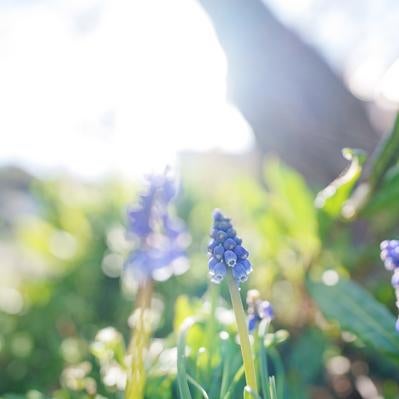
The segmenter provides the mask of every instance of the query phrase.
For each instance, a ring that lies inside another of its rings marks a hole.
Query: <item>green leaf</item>
[[[196,320],[190,317],[185,321],[181,327],[178,339],[177,352],[177,378],[180,397],[182,399],[192,399],[188,383],[188,377],[186,367],[186,360],[185,351],[186,347],[185,340],[187,333],[190,327],[194,324]]]
[[[292,169],[282,164],[276,159],[270,159],[266,162],[265,169],[265,180],[268,187],[267,204],[270,211],[270,217],[275,220],[270,220],[265,232],[268,236],[270,241],[274,241],[274,245],[278,246],[281,241],[274,234],[273,230],[277,232],[281,231],[285,239],[289,238],[295,241],[297,248],[304,258],[310,258],[318,252],[320,244],[318,234],[318,226],[317,213],[314,208],[313,199],[313,194],[307,186],[302,176]]]
[[[352,281],[346,280],[340,280],[334,285],[327,285],[322,282],[314,282],[308,279],[307,284],[310,294],[319,306],[324,315],[329,319],[338,321],[343,329],[350,331],[359,337],[366,344],[381,352],[392,355],[399,355],[399,337],[395,331],[395,320],[392,314],[381,304],[374,299],[368,292]]]
[[[270,396],[271,399],[282,399],[282,397],[279,397],[277,393],[276,386],[275,377],[273,376],[269,378]]]
[[[390,134],[385,137],[381,142],[377,148],[373,156],[368,180],[370,185],[374,189],[381,184],[382,180],[386,173],[399,159],[399,113],[398,113],[395,120],[393,128]]]
[[[274,346],[268,347],[268,353],[274,367],[275,371],[275,376],[269,378],[270,390],[271,399],[273,399],[272,391],[276,389],[277,384],[277,398],[282,399],[285,397],[285,383],[286,379],[284,366],[280,355]],[[273,379],[273,387],[272,384],[272,380]],[[275,384],[275,380],[277,381]]]
[[[344,158],[352,162],[346,170],[346,171],[337,178],[318,194],[315,200],[316,207],[321,209],[330,216],[334,218],[338,217],[341,214],[343,206],[348,199],[354,186],[360,178],[362,171],[362,167],[366,159],[366,155],[363,150],[345,148],[342,152]]]
[[[319,330],[315,328],[307,329],[297,339],[293,346],[289,360],[289,368],[294,371],[304,384],[304,385],[309,384],[314,381],[323,369],[323,355],[326,348],[326,339],[323,333]],[[306,368],[301,366],[306,363]]]
[[[261,399],[259,395],[255,392],[248,386],[247,385],[244,389],[244,399]]]
[[[264,319],[260,324],[258,331],[257,340],[258,354],[257,359],[258,357],[258,366],[260,377],[260,384],[262,393],[264,399],[269,399],[269,390],[268,386],[269,376],[267,356],[265,345],[265,339],[267,332],[268,326],[268,322]]]
[[[204,399],[209,399],[209,398],[205,390],[194,378],[189,375],[187,375],[187,378],[190,383],[196,388],[198,389],[198,390],[201,394]]]
[[[225,396],[224,395],[224,399],[231,399],[232,397],[232,395],[236,388],[239,383],[243,380],[244,374],[244,368],[242,365],[237,371],[234,376],[233,380],[230,385],[230,387]]]
[[[369,200],[364,210],[363,211],[365,215],[371,215],[377,212],[391,210],[398,207],[399,189],[399,165],[391,168],[389,172],[384,176],[383,183]]]

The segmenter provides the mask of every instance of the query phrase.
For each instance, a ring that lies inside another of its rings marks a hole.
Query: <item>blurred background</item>
[[[175,167],[181,183],[177,212],[186,222],[192,235],[189,272],[158,287],[167,309],[156,336],[164,337],[172,330],[174,303],[178,294],[200,296],[206,291],[206,244],[212,208],[221,207],[235,219],[259,267],[251,283],[276,304],[277,322],[293,334],[285,358],[292,387],[307,386],[304,398],[358,398],[399,397],[397,367],[347,346],[351,336],[341,339],[334,329],[328,340],[315,319],[303,289],[304,273],[322,246],[326,248],[317,267],[335,269],[354,276],[393,310],[393,296],[371,244],[397,231],[398,204],[379,202],[355,225],[334,230],[334,242],[326,235],[313,204],[315,194],[342,172],[348,162],[340,155],[343,147],[363,148],[370,155],[391,127],[399,104],[399,44],[398,37],[399,3],[394,0],[303,0],[170,0],[125,1],[97,0],[0,0],[0,311],[0,393],[50,392],[63,387],[62,370],[87,358],[90,344],[98,329],[113,324],[127,335],[127,318],[132,306],[132,295],[121,292],[119,277],[128,247],[123,235],[126,205],[135,201],[144,174],[162,171],[167,164]],[[298,363],[318,343],[310,372],[301,375]]]

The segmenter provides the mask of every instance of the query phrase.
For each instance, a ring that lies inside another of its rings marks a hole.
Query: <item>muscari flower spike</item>
[[[139,280],[151,278],[157,280],[166,280],[173,274],[180,274],[187,270],[187,262],[185,258],[185,252],[187,240],[187,235],[183,224],[179,219],[171,217],[169,207],[176,192],[175,182],[166,174],[166,173],[162,175],[153,175],[148,177],[148,187],[146,192],[141,195],[137,206],[127,210],[127,238],[135,241],[136,245],[129,255],[125,265],[125,270],[132,273]]]
[[[392,285],[395,290],[396,300],[396,305],[399,311],[399,240],[387,240],[382,242],[380,246],[381,252],[381,259],[383,260],[385,268],[390,271],[394,271],[391,280]],[[399,315],[395,325],[396,329],[399,333]]]
[[[247,292],[248,318],[248,329],[250,333],[253,333],[259,323],[263,320],[266,320],[269,324],[274,317],[273,309],[269,301],[261,300],[259,292],[256,290],[250,290]]]
[[[230,271],[234,279],[238,285],[248,279],[248,275],[252,272],[252,268],[251,264],[248,260],[248,251],[242,245],[242,241],[237,235],[229,218],[224,217],[220,210],[215,210],[213,214],[213,227],[210,236],[212,238],[208,246],[209,259],[208,264],[211,281],[218,284],[223,280],[226,274]]]

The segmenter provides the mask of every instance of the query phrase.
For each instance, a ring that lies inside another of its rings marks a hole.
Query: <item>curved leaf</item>
[[[361,150],[344,148],[342,151],[344,158],[352,162],[345,172],[328,185],[326,188],[319,192],[315,200],[316,207],[321,209],[332,217],[336,217],[340,215],[343,207],[350,195],[354,186],[360,178],[362,170],[362,166],[366,159],[365,152]]]
[[[375,188],[381,184],[383,178],[386,173],[399,159],[399,113],[397,113],[395,121],[391,133],[386,136],[380,143],[376,150],[374,155],[373,155],[371,168],[369,176],[369,181],[372,187]]]
[[[327,285],[322,282],[313,282],[308,279],[307,284],[310,294],[328,319],[336,320],[340,323],[341,327],[353,333],[370,346],[381,352],[392,355],[399,355],[399,336],[395,331],[395,320],[392,314],[383,305],[378,302],[366,291],[354,282],[347,280],[340,280],[334,285]]]

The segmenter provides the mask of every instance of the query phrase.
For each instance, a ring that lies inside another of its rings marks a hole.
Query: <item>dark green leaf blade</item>
[[[395,320],[393,316],[383,305],[378,302],[366,291],[354,282],[340,279],[335,285],[327,285],[322,282],[307,281],[308,290],[315,301],[319,306],[324,315],[329,319],[338,321],[343,329],[345,329],[355,334],[365,343],[371,347],[389,355],[399,355],[399,336],[395,331]]]

